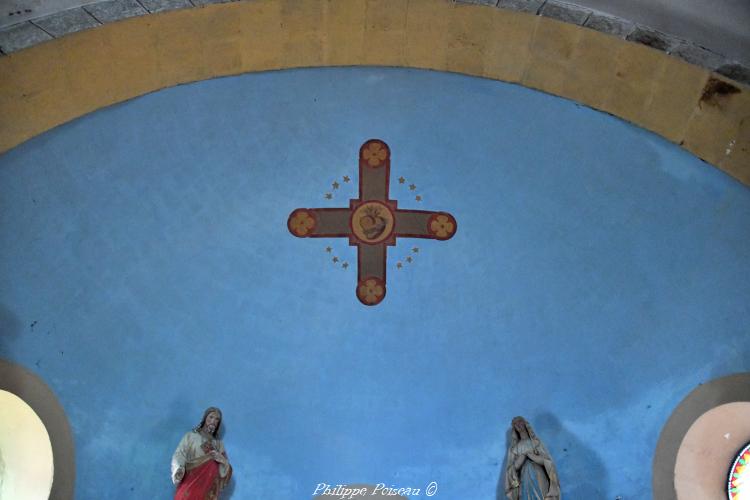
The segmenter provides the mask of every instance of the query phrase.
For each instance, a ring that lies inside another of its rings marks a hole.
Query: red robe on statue
[[[216,461],[209,459],[202,464],[194,468],[187,470],[175,493],[174,500],[217,500],[220,491],[229,481],[231,477],[231,467],[226,476],[222,478],[219,473],[219,465]]]

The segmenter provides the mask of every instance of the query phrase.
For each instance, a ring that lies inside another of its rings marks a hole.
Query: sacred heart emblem
[[[201,446],[202,449],[205,454],[209,454],[213,451],[215,450],[213,443],[213,440],[207,440],[202,443]]]
[[[370,244],[378,243],[384,241],[391,235],[394,225],[394,218],[390,209],[384,204],[378,201],[369,201],[364,203],[353,211],[351,221],[352,231],[360,241]]]
[[[360,218],[359,223],[366,237],[370,240],[376,240],[385,231],[387,222],[385,218],[381,214],[380,209],[370,206],[365,209],[366,214]]]

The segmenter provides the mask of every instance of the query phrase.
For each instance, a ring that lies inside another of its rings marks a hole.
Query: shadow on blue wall
[[[571,432],[564,428],[557,417],[550,413],[546,412],[537,415],[534,419],[536,425],[535,429],[545,443],[557,466],[558,473],[562,470],[567,472],[560,476],[562,496],[572,499],[605,498],[608,489],[608,478],[604,464],[595,450],[586,446]]]
[[[236,475],[233,475],[229,483],[222,492],[221,497],[223,499],[229,500],[229,499],[233,498],[234,493],[236,484]],[[219,433],[219,438],[224,442],[224,437],[226,433],[228,426],[222,422]],[[230,458],[230,465],[231,463],[231,455]]]
[[[595,451],[582,444],[574,435],[563,427],[558,418],[548,412],[544,412],[537,415],[531,422],[540,438],[552,457],[559,475],[563,469],[569,472],[564,476],[560,476],[562,498],[581,499],[605,498],[607,489],[607,474],[603,463]],[[504,489],[504,477],[507,464],[507,445],[510,441],[511,435],[510,422],[505,436],[506,452],[499,472],[496,490],[496,500],[507,500]]]

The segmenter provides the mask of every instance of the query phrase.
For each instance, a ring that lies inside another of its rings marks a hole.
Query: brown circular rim
[[[34,410],[46,428],[52,448],[54,469],[53,480],[49,500],[69,500],[74,498],[75,468],[74,443],[68,420],[63,409],[54,393],[42,379],[22,366],[0,358],[0,389],[10,392],[19,397]]]
[[[694,422],[709,410],[722,405],[735,402],[750,402],[750,371],[731,375],[715,379],[699,386],[690,393],[679,403],[667,421],[660,434],[653,460],[652,473],[653,498],[657,500],[677,500],[674,482],[674,476],[677,454],[683,439]]]

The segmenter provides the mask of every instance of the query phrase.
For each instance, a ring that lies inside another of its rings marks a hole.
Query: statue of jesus
[[[222,418],[222,412],[217,407],[209,407],[204,413],[202,420],[198,426],[184,435],[172,457],[171,469],[173,482],[177,487],[174,500],[217,500],[221,491],[229,482],[232,472],[222,441],[217,438]]]

